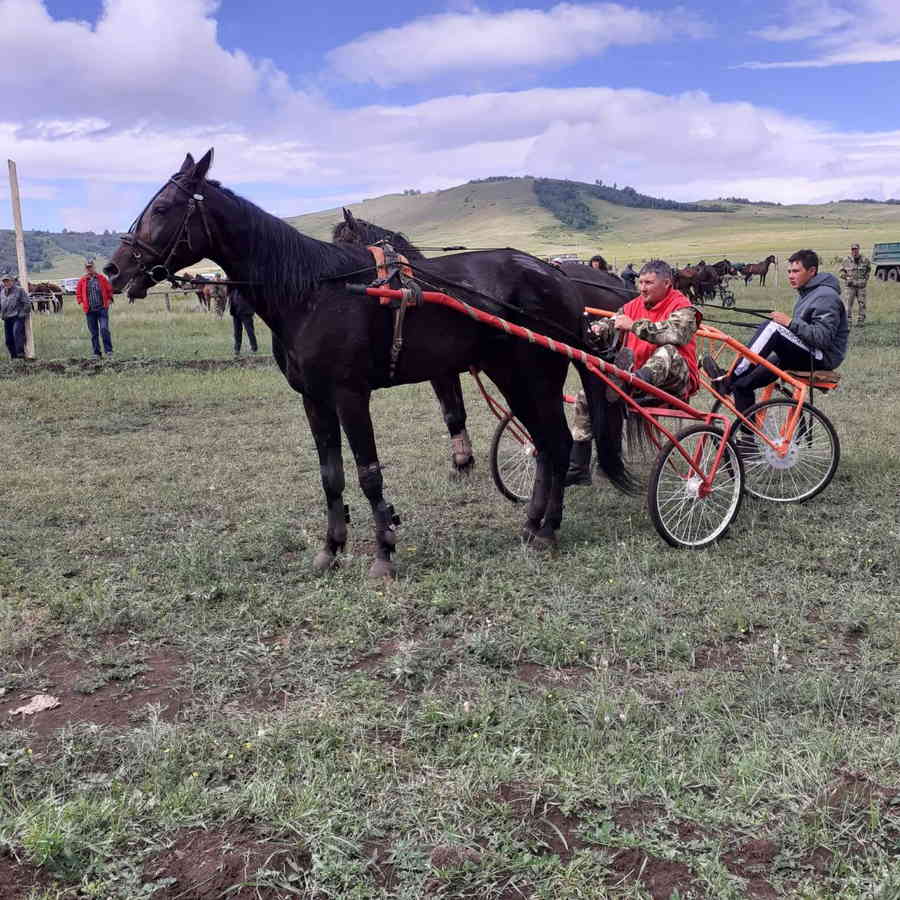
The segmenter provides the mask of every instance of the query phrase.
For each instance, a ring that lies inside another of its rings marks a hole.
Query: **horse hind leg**
[[[470,439],[466,427],[466,413],[459,376],[456,373],[432,379],[431,384],[440,405],[444,421],[450,435],[452,476],[464,476],[471,472],[475,464],[475,459]]]

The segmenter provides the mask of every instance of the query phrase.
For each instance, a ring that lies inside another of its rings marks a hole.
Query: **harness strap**
[[[392,301],[388,304],[394,309],[392,345],[391,343],[389,378],[393,381],[403,345],[403,326],[406,312],[409,307],[423,305],[422,288],[415,279],[407,258],[401,254],[397,253],[388,242],[367,246],[376,264],[377,280],[373,283],[374,287],[389,285],[393,282],[398,282],[403,291],[402,298],[398,301]]]

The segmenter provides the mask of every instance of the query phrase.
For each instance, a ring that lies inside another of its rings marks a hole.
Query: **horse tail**
[[[591,413],[592,430],[596,447],[598,466],[616,487],[628,494],[637,494],[643,489],[640,483],[627,468],[622,453],[622,441],[625,409],[623,403],[612,403],[607,399],[604,385],[600,379],[593,375],[580,363],[576,363]]]

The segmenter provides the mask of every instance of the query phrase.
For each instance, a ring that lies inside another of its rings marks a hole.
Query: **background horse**
[[[370,412],[371,390],[424,381],[478,366],[496,383],[512,412],[530,433],[537,451],[535,481],[522,533],[537,545],[554,545],[563,514],[564,481],[572,443],[561,401],[569,358],[487,327],[454,311],[426,303],[406,317],[403,351],[392,374],[391,358],[392,318],[389,308],[347,289],[347,280],[371,282],[376,272],[369,251],[336,245],[312,239],[206,177],[212,161],[212,149],[197,162],[188,154],[181,168],[151,198],[105,269],[116,291],[126,288],[130,297],[145,297],[151,285],[206,257],[218,263],[230,280],[247,284],[246,298],[273,333],[273,355],[291,387],[300,393],[317,448],[327,509],[326,539],[313,564],[320,571],[331,567],[347,541],[340,431],[346,435],[357,464],[358,480],[374,516],[376,550],[370,576],[393,575],[397,517],[386,498]],[[455,254],[420,263],[418,276],[423,286],[447,291],[474,306],[545,333],[553,339],[583,347],[581,300],[573,284],[553,267],[517,250],[506,249]],[[611,480],[627,490],[634,485],[621,457],[622,405],[609,405],[601,385],[578,364],[591,409],[599,463]]]
[[[444,422],[450,436],[452,473],[457,474],[468,474],[475,465],[475,457],[469,435],[466,429],[466,414],[459,374],[453,373],[431,379],[431,384],[440,406]],[[344,221],[336,224],[332,231],[332,243],[366,248],[371,245],[387,243],[396,251],[406,257],[409,262],[415,264],[425,261],[426,257],[400,232],[392,231],[353,216],[349,209],[343,208]]]
[[[775,255],[770,255],[764,260],[758,263],[745,265],[742,272],[745,281],[745,285],[748,285],[752,279],[753,275],[759,275],[760,279],[760,286],[765,286],[766,278],[770,265],[777,263]]]

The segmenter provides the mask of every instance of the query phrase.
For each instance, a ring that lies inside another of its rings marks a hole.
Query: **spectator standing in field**
[[[609,268],[605,258],[598,254],[592,257],[589,262],[590,267],[596,269],[603,271],[609,271]]]
[[[844,259],[839,271],[840,277],[846,282],[846,292],[844,296],[844,303],[847,314],[848,326],[852,326],[853,304],[858,301],[857,327],[863,327],[866,317],[866,285],[871,273],[871,260],[860,254],[860,245],[854,242],[851,246],[851,255]]]
[[[249,345],[252,353],[256,353],[258,349],[254,326],[254,309],[243,297],[237,288],[232,287],[228,296],[229,305],[233,323],[234,349],[234,355],[239,356],[241,351],[243,331],[246,330]]]
[[[629,262],[624,268],[620,274],[620,277],[628,288],[636,291],[637,278],[637,274],[634,269],[633,265]]]
[[[31,302],[29,296],[20,285],[16,284],[11,274],[5,273],[0,281],[0,316],[3,320],[6,345],[12,359],[25,359],[26,323],[31,314]]]
[[[109,323],[108,311],[113,295],[111,285],[105,276],[95,271],[94,260],[90,259],[85,262],[85,275],[79,280],[76,290],[76,298],[86,315],[86,320],[91,339],[94,358],[101,358],[101,337],[104,351],[109,357],[113,353]]]

